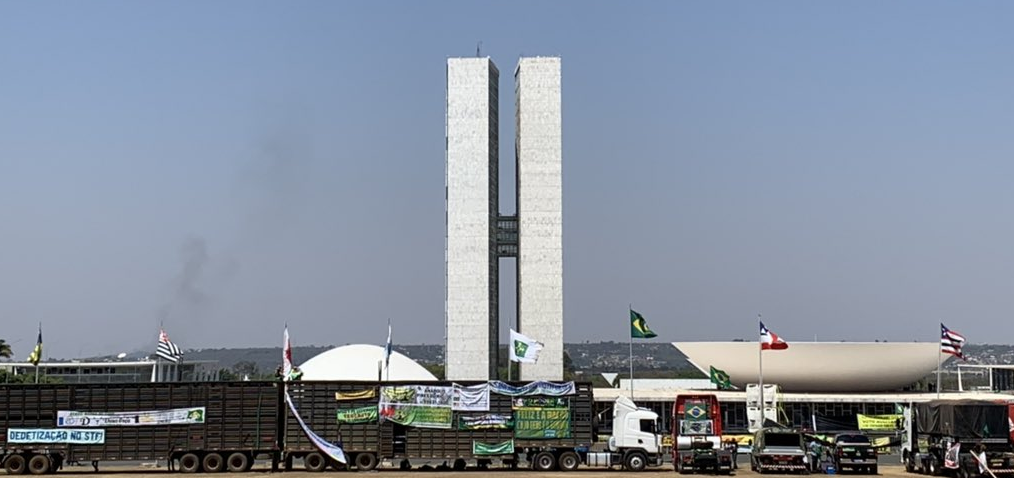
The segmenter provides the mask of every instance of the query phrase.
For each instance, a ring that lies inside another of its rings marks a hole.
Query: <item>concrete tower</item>
[[[517,257],[517,323],[510,326],[545,345],[537,363],[521,366],[521,380],[561,380],[563,375],[562,228],[562,162],[560,58],[521,58],[515,73],[517,135],[515,141],[517,173],[516,216],[499,215],[498,198],[498,70],[489,58],[454,58],[447,60],[446,151],[446,217],[445,378],[449,380],[484,380],[497,378],[498,359],[499,257]]]
[[[496,244],[496,223],[498,215],[498,89],[499,71],[489,58],[452,58],[447,60],[446,119],[446,175],[445,184],[446,218],[445,377],[451,380],[485,380],[497,377],[498,335],[498,262]]]
[[[521,365],[521,380],[561,380],[563,373],[563,261],[562,234],[562,119],[561,96],[561,60],[557,57],[521,58],[515,72],[516,104],[516,136],[518,253],[517,268],[518,325],[522,333],[544,344],[538,363]]]

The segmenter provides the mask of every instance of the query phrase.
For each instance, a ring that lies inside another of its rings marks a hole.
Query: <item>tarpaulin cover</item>
[[[851,431],[859,429],[858,426],[856,414],[850,414],[836,415],[832,416],[828,415],[814,414],[815,427],[817,432],[828,432]]]
[[[916,405],[918,431],[922,433],[944,435],[967,439],[998,438],[1005,438],[1009,437],[1008,422],[1008,413],[1006,404],[985,401],[965,400],[936,400]]]

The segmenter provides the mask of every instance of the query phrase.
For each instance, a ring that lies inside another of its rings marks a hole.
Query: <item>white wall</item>
[[[517,210],[519,225],[518,287],[518,313],[520,332],[545,344],[537,364],[521,364],[522,380],[559,380],[563,378],[563,266],[562,243],[562,138],[561,61],[556,57],[521,58],[515,73],[516,87],[516,139],[518,184],[517,195]]]
[[[446,123],[446,287],[445,316],[446,336],[445,377],[449,380],[485,380],[495,375],[496,337],[498,311],[491,293],[497,283],[495,249],[495,217],[497,213],[496,168],[498,149],[495,144],[497,133],[490,128],[498,109],[489,99],[497,97],[498,71],[489,58],[452,58],[447,60]]]

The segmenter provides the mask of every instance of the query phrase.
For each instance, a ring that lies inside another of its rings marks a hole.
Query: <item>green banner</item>
[[[893,430],[900,429],[900,422],[904,415],[896,414],[872,415],[857,414],[858,426],[860,430]]]
[[[351,409],[341,409],[337,411],[337,419],[338,423],[364,423],[378,420],[378,408],[375,406],[369,406],[367,407],[363,407]]]
[[[440,428],[447,429],[452,428],[452,419],[453,413],[450,407],[439,407],[413,406],[409,405],[389,408],[387,413],[384,414],[385,418],[391,421],[402,425],[426,428]]]
[[[472,451],[473,455],[505,455],[514,453],[514,443],[512,439],[504,442],[496,444],[489,444],[473,441]]]
[[[516,410],[523,408],[569,408],[569,399],[566,397],[514,397],[512,400],[512,408]]]
[[[515,438],[540,439],[570,438],[570,410],[566,408],[521,408],[515,411]]]

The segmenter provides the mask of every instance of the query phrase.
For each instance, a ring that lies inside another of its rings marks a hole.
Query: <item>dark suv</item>
[[[874,474],[878,474],[877,457],[877,452],[866,435],[858,433],[849,433],[847,434],[840,434],[835,437],[833,448],[832,459],[836,470],[849,470]]]

